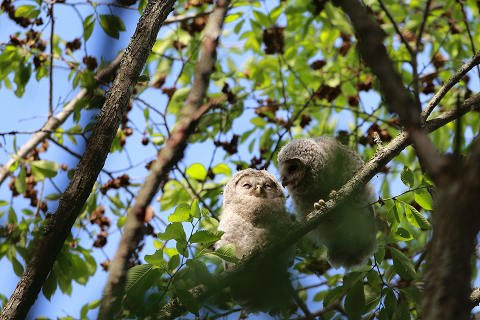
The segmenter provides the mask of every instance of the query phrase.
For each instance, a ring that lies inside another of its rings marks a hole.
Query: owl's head
[[[303,181],[306,181],[317,174],[318,165],[321,163],[322,153],[317,142],[312,139],[298,139],[292,141],[280,149],[277,159],[281,176],[282,185],[291,189],[295,189],[299,187]]]
[[[265,170],[246,169],[237,172],[227,184],[224,193],[224,199],[232,199],[241,196],[248,196],[267,199],[275,199],[279,198],[284,199],[285,197],[281,186],[274,176]]]

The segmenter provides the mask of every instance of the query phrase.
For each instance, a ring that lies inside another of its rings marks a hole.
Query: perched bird
[[[236,251],[236,255],[240,260],[255,250],[263,247],[268,243],[281,237],[288,229],[292,222],[287,213],[285,206],[285,196],[282,187],[273,175],[264,170],[246,169],[236,173],[225,186],[223,197],[223,210],[220,220],[218,229],[224,232],[220,240],[215,245],[216,249],[227,244],[234,244]],[[233,297],[249,311],[253,312],[260,311],[271,311],[287,306],[291,296],[290,291],[291,285],[289,281],[288,268],[293,256],[293,251],[281,253],[267,261],[263,261],[251,270],[239,277],[231,287]]]
[[[283,186],[287,187],[292,199],[298,217],[303,220],[309,212],[313,211],[315,203],[322,199],[327,199],[332,191],[334,192],[352,177],[355,172],[362,166],[363,162],[358,154],[330,137],[322,137],[317,139],[300,139],[291,141],[280,150],[277,158]],[[335,267],[343,266],[350,267],[364,263],[373,252],[376,246],[376,224],[373,210],[368,204],[372,198],[372,192],[370,186],[366,185],[329,213],[317,228],[310,233],[310,237],[315,243],[325,245],[328,250],[328,262]]]

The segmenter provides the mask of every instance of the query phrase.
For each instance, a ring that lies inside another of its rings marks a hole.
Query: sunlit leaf
[[[401,173],[401,179],[404,184],[410,187],[413,187],[414,185],[414,176],[412,171],[406,166],[405,165]]]
[[[197,180],[201,181],[205,180],[205,179],[207,175],[207,171],[203,165],[199,163],[195,163],[190,166],[190,168],[189,166],[185,172],[188,176]]]
[[[33,175],[34,175],[36,180],[43,180],[46,178],[52,178],[56,176],[59,168],[59,166],[56,162],[45,160],[36,160],[38,161],[34,161],[30,162],[30,166],[32,170]]]
[[[191,219],[191,208],[189,204],[185,203],[180,203],[176,208],[174,212],[170,216],[169,214],[168,221],[171,222],[182,222],[187,221]]]
[[[415,190],[414,194],[414,198],[417,203],[424,209],[429,211],[433,209],[432,202],[432,198],[430,194],[426,188],[421,188],[423,189],[419,189]]]

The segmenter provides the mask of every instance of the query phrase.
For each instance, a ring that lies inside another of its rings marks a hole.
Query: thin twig
[[[55,26],[54,9],[55,1],[52,1],[49,6],[49,11],[48,13],[50,17],[50,23],[51,27],[50,32],[50,53],[49,62],[50,60],[49,67],[49,104],[48,119],[50,119],[53,115],[53,63],[54,41],[54,24]]]

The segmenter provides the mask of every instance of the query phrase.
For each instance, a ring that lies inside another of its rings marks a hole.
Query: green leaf
[[[216,165],[212,168],[212,172],[216,175],[219,174],[223,174],[227,176],[231,176],[231,170],[228,166],[228,165],[224,163],[221,163]]]
[[[180,203],[185,202],[189,202],[191,198],[187,191],[185,189],[182,184],[175,180],[170,180],[165,185],[163,194],[160,200],[161,210],[167,210],[175,206]]]
[[[145,255],[145,258],[144,258],[146,262],[156,267],[162,268],[162,269],[166,268],[167,264],[163,257],[163,251],[161,250],[157,250],[154,254],[150,255]]]
[[[157,234],[157,237],[162,240],[171,240],[173,239],[179,241],[186,242],[186,235],[184,231],[183,227],[181,223],[176,222],[170,224],[166,227],[165,232]]]
[[[168,221],[171,222],[182,222],[187,221],[191,219],[191,214],[190,216],[191,210],[190,205],[186,203],[180,203],[176,208],[174,212],[170,216],[169,214]]]
[[[18,277],[21,277],[23,275],[24,271],[24,269],[22,265],[18,260],[16,257],[12,257],[11,260],[13,269],[15,273]]]
[[[21,194],[25,192],[26,188],[26,171],[24,166],[22,165],[19,173],[15,179],[15,187],[17,191],[17,192]]]
[[[326,296],[329,291],[321,291],[317,292],[313,298],[313,301],[324,301],[324,300]]]
[[[418,210],[411,206],[410,207],[411,211],[420,229],[426,231],[424,230],[429,230],[432,228],[430,223],[423,214],[418,211]]]
[[[431,229],[431,225],[429,221],[425,218],[425,216],[409,204],[405,203],[403,203],[406,216],[409,223],[416,227],[421,229],[422,230],[427,230]]]
[[[224,23],[226,24],[234,21],[242,17],[243,15],[243,13],[239,12],[231,14],[230,14],[225,18],[225,22]]]
[[[387,287],[384,302],[385,307],[385,311],[387,314],[389,319],[391,319],[393,314],[394,314],[397,304],[398,304],[397,299],[392,289]]]
[[[358,280],[348,292],[346,296],[344,306],[345,304],[345,310],[350,319],[360,319],[362,314],[365,310],[365,297],[363,280]]]
[[[142,293],[150,287],[152,283],[152,278],[155,274],[157,269],[153,266],[149,264],[138,265],[133,267],[128,270],[125,285],[125,293],[128,295],[137,295]]]
[[[343,286],[339,286],[341,287],[336,287],[333,289],[329,290],[325,297],[323,301],[324,306],[327,307],[342,297],[346,291],[346,288]]]
[[[31,18],[35,18],[40,14],[40,10],[38,10],[38,7],[33,5],[24,5],[17,7],[17,9],[15,11],[15,17],[22,17]]]
[[[263,13],[259,11],[254,10],[253,13],[255,18],[257,22],[264,26],[269,26],[270,24],[269,18]]]
[[[107,35],[117,39],[119,38],[119,31],[126,31],[125,26],[123,22],[118,16],[114,15],[99,15],[100,19],[99,23],[100,25]]]
[[[414,176],[412,171],[406,166],[405,165],[401,173],[401,181],[406,185],[410,187],[413,187],[414,183]]]
[[[201,211],[199,206],[198,199],[195,198],[192,203],[190,211],[190,216],[197,218],[200,218],[201,216]]]
[[[158,146],[163,145],[165,141],[165,136],[162,134],[158,133],[155,133],[151,134],[151,139],[152,143]],[[149,110],[147,109],[146,109],[144,110]]]
[[[388,247],[392,255],[393,262],[393,266],[396,273],[406,280],[411,280],[415,278],[416,276],[416,272],[414,268],[413,264],[409,258],[402,252],[392,247]]]
[[[37,160],[39,161],[34,161],[30,162],[31,169],[34,176],[37,181],[42,180],[46,178],[51,178],[56,176],[59,168],[58,164],[54,162],[46,160]]]
[[[414,194],[414,198],[417,203],[424,209],[430,211],[433,209],[432,204],[432,199],[430,194],[426,188],[421,188],[423,189],[419,189],[415,190]]]
[[[8,217],[8,223],[11,224],[16,224],[17,222],[17,216],[15,211],[13,207],[11,207],[9,208]]]
[[[31,64],[29,63],[21,63],[18,67],[14,77],[14,81],[17,86],[15,91],[14,92],[17,97],[22,97],[25,91],[25,87],[30,78],[31,74]]]
[[[180,263],[180,257],[177,253],[177,255],[172,256],[170,260],[168,262],[168,269],[171,273],[175,268],[177,268]]]
[[[207,208],[203,207],[201,209],[201,215],[206,218],[210,218],[211,214],[209,210]],[[219,225],[218,224],[218,220],[217,222],[215,226]],[[209,222],[211,221],[207,221],[207,223]],[[206,222],[205,219],[204,222]]]
[[[188,290],[178,290],[176,293],[181,302],[186,308],[188,311],[195,314],[198,313],[200,306],[197,300]]]
[[[399,227],[396,231],[395,235],[395,239],[401,241],[409,241],[413,239],[413,237],[409,232],[409,231],[401,227]]]
[[[51,296],[53,295],[56,290],[57,286],[57,282],[53,271],[52,270],[49,274],[42,287],[42,292],[47,299],[48,300],[50,301]]]
[[[278,18],[283,12],[284,10],[284,8],[281,4],[277,6],[277,7],[270,11],[270,17],[273,23],[275,23]]]
[[[220,240],[221,237],[223,233],[222,231],[213,232],[206,230],[199,230],[194,233],[190,238],[190,242],[193,243],[201,243],[208,244],[213,243],[219,240]]]
[[[44,199],[52,201],[60,199],[62,195],[61,193],[52,193],[54,194],[50,194],[44,197],[46,198]]]
[[[203,165],[199,163],[194,163],[188,168],[187,169],[185,173],[190,177],[197,180],[201,181],[205,180],[205,179],[207,175],[207,171]]]
[[[223,246],[212,252],[205,253],[207,254],[216,256],[227,262],[234,263],[236,263],[240,260],[236,257],[235,253],[235,249],[234,245],[230,244],[226,244],[228,245]]]
[[[259,127],[263,128],[266,124],[266,122],[263,118],[259,117],[255,117],[251,119],[250,122],[257,127]]]
[[[87,41],[90,37],[93,32],[95,24],[94,15],[92,14],[88,16],[87,16],[83,22],[83,26],[84,30],[83,35],[84,41]]]

